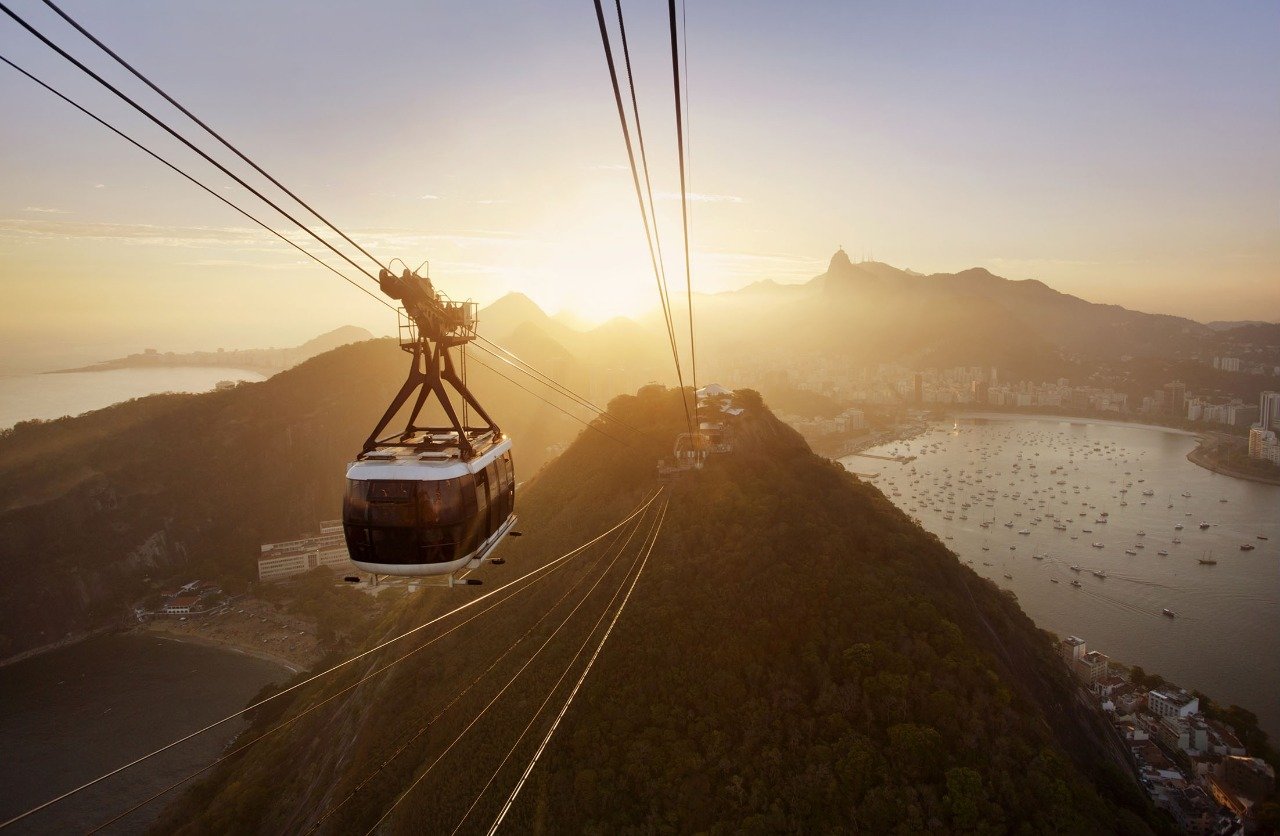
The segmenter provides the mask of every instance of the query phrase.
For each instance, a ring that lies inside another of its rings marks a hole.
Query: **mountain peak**
[[[530,298],[523,293],[515,292],[510,292],[495,301],[484,310],[488,313],[501,312],[505,314],[514,314],[541,319],[548,318],[544,311]]]
[[[852,262],[841,246],[832,257],[829,263],[828,272],[834,271],[838,269],[846,269],[852,266]]]

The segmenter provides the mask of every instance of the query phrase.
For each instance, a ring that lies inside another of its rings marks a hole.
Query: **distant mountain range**
[[[1276,324],[1263,321],[1254,320],[1240,321],[1223,321],[1222,320],[1205,323],[1208,327],[1216,331],[1226,331],[1247,326],[1266,326]]]
[[[818,361],[836,361],[845,366],[892,362],[918,366],[996,365],[1007,375],[1037,379],[1087,377],[1099,368],[1152,361],[1164,366],[1181,361],[1202,363],[1215,355],[1280,346],[1280,325],[1261,323],[1200,323],[1187,318],[1134,311],[1115,305],[1093,303],[1053,289],[1038,280],[1009,280],[981,268],[925,275],[878,262],[853,262],[842,249],[833,255],[826,271],[805,283],[787,285],[765,280],[732,292],[698,295],[694,304],[703,380],[723,375],[756,386],[752,373]],[[499,342],[506,341],[565,364],[588,362],[617,369],[631,386],[647,378],[672,380],[664,324],[656,312],[636,322],[618,319],[588,331],[576,330],[560,318],[550,317],[525,296],[511,293],[482,312],[481,332]]]
[[[81,367],[57,370],[53,374],[77,372],[103,371],[126,368],[143,368],[185,366],[203,366],[239,368],[271,373],[289,368],[339,346],[371,339],[375,336],[364,328],[347,325],[327,332],[296,347],[205,351],[178,353],[148,349],[144,352]]]

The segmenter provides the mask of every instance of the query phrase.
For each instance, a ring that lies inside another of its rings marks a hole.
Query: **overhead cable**
[[[669,290],[660,240],[660,231],[653,194],[645,144],[640,116],[622,5],[622,0],[615,0],[616,12],[632,109],[648,201],[648,213],[652,221],[653,248],[656,252],[656,260],[660,277],[660,293],[665,321],[671,343],[674,347],[677,342],[674,330],[674,324],[670,306]],[[676,357],[677,372],[683,386],[681,369],[677,350]],[[628,127],[623,119],[624,136]],[[642,200],[641,206],[643,218],[644,204]]]
[[[336,233],[366,256],[381,268],[388,269],[385,265],[300,197],[267,172],[243,152],[138,70],[89,31],[51,0],[44,0],[45,4],[73,27],[155,92],[201,127],[260,174],[288,195]]]
[[[518,795],[532,772],[591,670],[628,602],[652,552],[666,514],[668,502],[662,508],[658,524],[658,530],[650,542],[642,563],[637,571],[623,600],[614,613],[613,618],[576,683],[517,783],[488,831],[488,836],[494,836],[514,803]]]
[[[243,208],[145,145],[141,143],[25,69],[0,54],[0,61],[7,65],[86,115],[131,144],[278,238],[381,304],[394,311],[394,307],[362,285],[356,282]]]
[[[0,823],[0,829],[7,827],[150,759],[183,743],[240,717],[246,713],[278,699],[392,645],[517,584],[524,582],[579,553],[624,525],[651,505],[658,495],[656,490],[650,497],[620,522],[580,546],[505,584],[424,623],[408,630],[371,648],[270,695],[132,760],[74,788],[37,805]]]
[[[589,429],[593,430],[607,438],[630,449],[636,449],[632,444],[608,432],[594,422],[587,421],[576,415],[535,391],[525,386],[477,357],[473,357],[472,361],[477,363],[499,377],[503,379]]]
[[[516,739],[454,828],[450,835],[457,834],[523,741],[543,711],[582,655],[592,638],[626,585],[626,579],[630,574],[630,569],[591,629],[587,633],[577,651],[546,695]],[[660,522],[660,516],[655,514],[653,521],[641,544],[640,550],[637,554],[637,561],[632,564],[633,569]]]
[[[0,10],[54,51],[124,101],[159,127],[256,196],[370,279],[376,282],[378,278],[361,266],[327,240],[228,168],[201,149],[183,135],[66,51],[9,8],[6,4],[0,1]]]
[[[676,128],[679,162],[680,188],[687,298],[691,363],[691,374],[693,383],[696,414],[697,371],[692,294],[686,169],[680,75],[680,53],[678,45],[678,31],[676,7],[676,0],[668,0],[669,22],[675,104]]]
[[[395,800],[366,833],[372,834],[433,770],[453,748],[486,714],[533,663],[550,644],[600,585],[626,549],[641,523],[637,522],[629,535],[609,564],[583,596],[525,662],[477,714],[423,770]]]
[[[492,660],[488,667],[461,689],[411,736],[405,740],[373,770],[366,773],[359,783],[340,800],[327,808],[307,829],[308,833],[318,830],[325,821],[355,797],[392,762],[425,733],[536,630],[565,599],[581,586],[623,536],[620,531],[611,543],[605,547],[594,563],[547,609],[539,617],[524,633]]]
[[[649,435],[646,432],[625,421],[580,395],[500,345],[477,334],[476,340],[483,345],[475,346],[497,359],[559,393],[599,415],[599,416],[639,435]]]
[[[601,0],[593,0],[617,111],[622,129],[637,199],[641,210],[643,223],[659,294],[665,310],[669,308],[657,262],[648,213],[640,186],[639,174],[625,112],[610,40]],[[684,384],[673,328],[669,331],[670,345],[681,388],[681,399],[689,431],[693,433],[693,422],[683,394]]]
[[[193,779],[264,740],[398,664],[424,650],[492,610],[506,603],[552,575],[548,573],[515,590],[510,594],[496,601],[441,633],[433,637],[389,662],[374,668],[350,684],[247,741],[226,752],[214,760],[163,788],[91,829],[88,834],[96,833],[114,824]],[[567,563],[557,567],[556,571],[562,569]]]

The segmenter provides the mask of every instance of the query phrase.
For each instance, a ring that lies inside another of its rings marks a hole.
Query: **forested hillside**
[[[156,395],[74,417],[46,422],[26,422],[0,435],[0,569],[13,581],[0,589],[0,659],[53,642],[71,633],[129,618],[129,604],[163,581],[209,577],[233,587],[255,577],[259,543],[297,538],[317,531],[319,521],[339,517],[345,468],[404,379],[410,359],[389,339],[346,345],[263,381],[211,393]],[[520,439],[519,478],[528,477],[583,427],[557,410],[472,363],[469,382],[508,433]]]
[[[661,504],[668,509],[652,557],[603,652],[505,821],[511,833],[910,832],[1061,833],[1148,832],[1149,812],[1094,711],[1084,705],[1050,643],[1010,599],[968,570],[873,488],[811,453],[796,433],[776,420],[754,393],[743,392],[736,450],[674,480],[637,525],[639,543]],[[161,831],[218,832],[255,822],[257,832],[365,832],[381,819],[381,832],[485,832],[525,766],[582,666],[570,663],[625,573],[610,567],[611,554],[629,555],[625,528],[490,609],[476,608],[261,711],[244,741],[317,707],[226,763],[167,812]],[[681,425],[675,393],[653,387],[611,403],[612,414],[647,433],[625,448],[595,433],[584,434],[521,493],[517,504],[526,536],[503,547],[507,565],[482,569],[483,592],[541,565],[613,526],[657,487],[652,467]],[[425,591],[402,602],[381,629],[395,635],[480,594],[468,589]],[[355,679],[416,648],[422,649],[360,685]]]

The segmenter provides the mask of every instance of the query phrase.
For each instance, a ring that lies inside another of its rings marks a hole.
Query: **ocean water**
[[[964,418],[955,425],[936,425],[921,437],[868,450],[872,455],[917,455],[907,464],[857,456],[841,460],[851,471],[880,474],[874,483],[981,575],[1014,592],[1025,612],[1041,627],[1060,635],[1079,635],[1094,650],[1255,712],[1273,739],[1280,738],[1280,550],[1280,488],[1208,472],[1184,459],[1196,443],[1190,435],[1153,428],[1055,418]],[[1216,559],[1217,565],[1201,565],[1200,558]]]
[[[120,635],[98,637],[0,669],[0,822],[242,708],[264,685],[285,679],[290,673],[279,665],[223,649],[181,643],[148,636]],[[215,760],[245,722],[237,719],[15,824],[7,833],[65,833],[86,831]],[[143,833],[178,790],[135,812],[106,832]]]
[[[11,427],[17,422],[33,419],[49,419],[76,415],[134,398],[165,392],[203,392],[212,390],[220,380],[261,381],[264,375],[249,370],[211,367],[174,367],[169,368],[119,369],[106,371],[0,376],[0,429]]]

